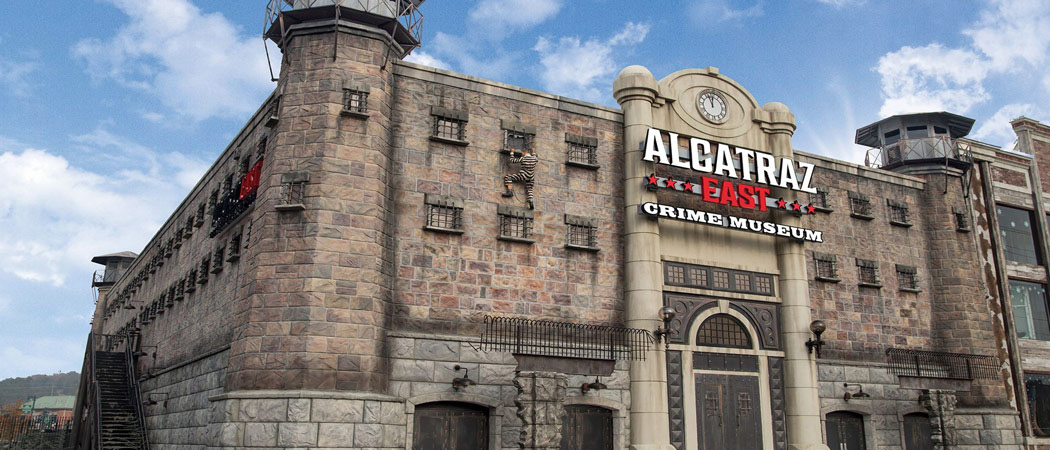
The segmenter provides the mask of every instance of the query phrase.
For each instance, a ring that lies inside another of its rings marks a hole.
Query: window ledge
[[[275,209],[282,212],[299,211],[306,209],[305,205],[301,203],[296,203],[294,204],[280,204],[275,206]]]
[[[599,169],[601,166],[597,164],[592,164],[584,162],[567,160],[565,164],[568,166],[578,167],[581,168],[595,170]]]
[[[894,226],[908,228],[912,227],[914,224],[906,222],[902,222],[898,221],[890,220],[889,223]]]
[[[956,228],[956,231],[960,233],[969,233],[972,231],[971,228]]]
[[[814,210],[818,212],[827,213],[831,213],[835,210],[834,209],[825,207],[815,206],[814,205]]]
[[[899,290],[903,292],[916,293],[918,293],[923,292],[919,289],[913,288],[900,288]]]
[[[429,138],[431,141],[443,143],[451,145],[460,146],[468,146],[470,142],[463,140],[455,139],[438,136],[431,135]]]
[[[831,283],[837,283],[841,282],[841,279],[828,277],[816,276],[818,277],[815,277],[816,281],[826,282]]]
[[[366,112],[360,112],[346,109],[340,110],[340,115],[346,117],[351,117],[359,119],[368,119],[370,116],[370,114]]]
[[[591,252],[600,252],[600,247],[584,246],[580,245],[566,244],[565,247],[567,249],[577,250]]]
[[[453,234],[462,234],[466,231],[463,229],[456,229],[440,227],[430,226],[424,226],[423,229],[429,231],[444,233]]]
[[[850,216],[861,220],[870,221],[874,219],[874,216],[867,215],[856,213],[851,213]]]
[[[882,285],[883,284],[877,283],[871,283],[862,282],[858,283],[858,286],[863,287],[870,288],[881,289]]]
[[[536,242],[535,239],[529,238],[522,238],[516,237],[499,235],[497,239],[500,240],[513,242],[526,243],[531,244]]]
[[[196,291],[196,289],[193,285],[191,281],[189,285],[184,290],[185,293],[192,293]]]
[[[215,274],[219,273],[223,271],[223,268],[220,264],[218,267],[212,268],[210,272],[213,274]]]
[[[207,283],[208,282],[208,278],[202,278],[197,281],[197,283],[202,285]]]
[[[240,254],[230,254],[226,259],[227,262],[235,262],[239,260],[240,258]]]
[[[267,119],[264,125],[264,126],[268,128],[272,128],[277,125],[279,121],[279,117],[275,115],[270,115]]]

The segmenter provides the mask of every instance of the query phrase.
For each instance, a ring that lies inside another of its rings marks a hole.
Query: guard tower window
[[[1004,243],[1004,253],[1007,260],[1020,263],[1035,265],[1042,265],[1042,259],[1037,249],[1037,242],[1035,236],[1035,221],[1031,211],[1001,205],[997,205],[1000,233]]]
[[[743,325],[735,318],[726,314],[717,314],[705,320],[701,325],[697,334],[697,345],[705,346],[748,349],[752,348],[751,339]]]
[[[897,143],[900,139],[900,129],[894,130],[884,133],[884,145],[888,146]]]
[[[567,227],[567,242],[566,247],[576,249],[594,251],[598,251],[597,242],[597,220],[578,216],[568,215],[567,213],[565,220]]]
[[[814,253],[814,257],[816,272],[816,279],[819,281],[824,281],[839,282],[837,271],[836,255],[823,253]]]
[[[1046,290],[1045,285],[1017,280],[1009,280],[1010,296],[1014,311],[1016,332],[1019,338],[1027,339],[1050,340],[1050,316],[1048,312]]]
[[[499,239],[522,242],[534,242],[533,236],[533,211],[521,208],[500,205],[498,206],[499,224]]]
[[[907,138],[912,139],[924,138],[929,136],[928,127],[924,125],[922,126],[911,126],[907,127]]]
[[[597,147],[598,143],[596,138],[592,138],[566,133],[567,151],[567,164],[580,167],[596,169],[599,167],[597,157]]]
[[[918,292],[918,279],[916,267],[897,264],[896,267],[896,271],[899,287],[900,290],[905,291]]]
[[[865,220],[872,220],[870,200],[868,196],[865,194],[849,191],[848,195],[850,203],[851,213],[851,217],[853,217]]]
[[[426,212],[425,230],[454,233],[463,233],[463,205],[461,200],[446,196],[430,194],[426,194],[424,200]]]
[[[881,282],[879,278],[878,267],[878,262],[871,260],[857,259],[856,262],[858,269],[858,278],[860,286],[869,287],[873,287],[877,288],[881,287]]]
[[[934,130],[934,134],[937,135],[944,135],[948,134],[948,133],[947,129],[938,126],[934,126],[933,128]]]

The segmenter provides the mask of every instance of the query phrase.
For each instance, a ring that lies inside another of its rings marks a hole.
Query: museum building
[[[607,107],[403,61],[419,42],[420,0],[291,0],[270,2],[266,34],[282,51],[277,87],[140,253],[121,252],[94,258],[106,269],[93,280],[99,294],[74,416],[76,448],[674,449],[1050,449],[1050,313],[1046,297],[1050,179],[1050,127],[1027,118],[1013,120],[1018,146],[1007,150],[965,138],[975,121],[946,111],[892,116],[857,130],[855,143],[871,149],[862,165],[793,150],[794,117],[786,104],[757,101],[745,88],[713,67],[680,70],[658,80],[643,66],[625,67],[609,89],[620,108]]]

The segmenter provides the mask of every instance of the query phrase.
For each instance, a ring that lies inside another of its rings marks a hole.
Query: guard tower
[[[417,8],[426,0],[270,0],[267,8],[266,27],[264,37],[272,40],[284,49],[284,40],[289,30],[299,24],[306,22],[331,21],[334,28],[342,22],[360,24],[377,28],[387,32],[404,52],[398,56],[403,58],[420,45],[422,15]]]
[[[93,257],[91,261],[97,264],[104,265],[105,269],[102,272],[96,271],[93,276],[92,287],[103,288],[107,288],[113,285],[130,265],[138,255],[135,253],[126,251],[122,252],[97,256]]]
[[[873,148],[867,152],[865,165],[908,174],[917,174],[954,169],[965,171],[973,164],[968,147],[960,146],[957,140],[970,132],[975,120],[947,112],[927,112],[892,116],[858,129],[856,133],[855,143]]]

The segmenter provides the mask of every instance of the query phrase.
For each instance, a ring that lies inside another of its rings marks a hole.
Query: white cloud
[[[50,374],[62,371],[80,371],[84,354],[85,342],[72,339],[61,339],[33,336],[5,336],[0,351],[0,359],[5,363],[0,365],[0,379],[14,377],[27,376],[31,374]]]
[[[503,78],[511,73],[516,64],[520,64],[516,54],[498,48],[498,44],[488,42],[468,36],[459,36],[438,32],[431,43],[431,47],[436,53],[447,57],[455,62],[458,70],[481,78],[499,79]]]
[[[96,79],[112,79],[123,85],[156,95],[163,104],[179,114],[198,120],[214,117],[241,117],[254,111],[260,102],[273,88],[265,54],[259,39],[238,29],[220,14],[203,12],[186,0],[108,0],[128,16],[130,22],[117,30],[115,35],[106,40],[84,39],[73,47],[73,54],[84,61],[91,76]]]
[[[404,59],[407,61],[433,67],[446,70],[450,69],[449,64],[435,57],[430,54],[420,50],[416,50]]]
[[[730,4],[729,0],[698,0],[692,4],[690,11],[693,20],[700,24],[709,24],[712,20],[717,23],[750,18],[760,17],[764,15],[764,11],[762,3],[758,2],[746,8],[735,8]]]
[[[562,6],[562,0],[481,0],[478,4],[468,15],[473,28],[484,33],[481,35],[497,42],[511,33],[533,27],[555,16],[560,10]]]
[[[1009,122],[1014,119],[1023,116],[1040,120],[1046,116],[1046,112],[1037,106],[1029,104],[1009,104],[1002,107],[988,119],[981,121],[981,125],[968,137],[998,145],[1004,148],[1013,148],[1012,143],[1016,141],[1016,136]]]
[[[876,69],[882,78],[883,104],[879,114],[885,116],[894,114],[938,110],[965,113],[975,106],[990,99],[985,84],[990,76],[1008,73],[1033,73],[1042,77],[1044,87],[1050,92],[1050,75],[1046,75],[1045,65],[1050,59],[1050,8],[1046,8],[1045,0],[992,0],[989,7],[980,13],[979,20],[963,32],[972,40],[967,46],[960,48],[947,48],[935,43],[920,47],[905,46],[880,58]]]
[[[644,40],[649,30],[648,24],[627,23],[622,30],[607,40],[601,40],[594,38],[582,41],[577,37],[561,37],[556,40],[540,37],[533,48],[540,56],[541,71],[540,78],[544,88],[556,94],[595,102],[599,102],[608,98],[607,85],[618,66],[613,56],[618,47],[636,45]]]
[[[864,4],[866,0],[816,0],[823,4],[831,6],[837,8],[842,8],[848,6],[852,6]]]
[[[63,286],[69,277],[83,277],[99,267],[90,263],[91,256],[125,250],[139,251],[208,166],[201,161],[178,153],[159,155],[140,145],[102,130],[91,133],[73,138],[87,155],[106,155],[109,161],[125,168],[112,175],[105,176],[73,165],[63,157],[44,150],[22,147],[21,150],[4,150],[0,155],[0,249],[0,269],[28,281]]]

